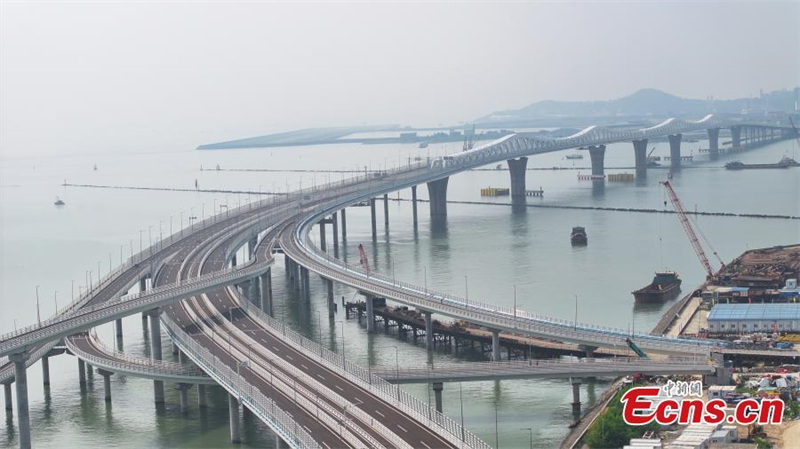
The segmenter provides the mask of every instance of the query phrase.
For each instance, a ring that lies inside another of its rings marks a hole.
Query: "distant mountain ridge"
[[[753,113],[769,111],[793,111],[800,100],[800,88],[763,93],[759,97],[724,100],[709,99],[705,100],[682,98],[651,87],[637,91],[630,95],[618,99],[594,101],[568,101],[546,100],[536,102],[522,108],[514,110],[498,111],[478,119],[477,123],[514,121],[557,117],[638,116],[661,116],[665,117],[680,116],[696,116],[711,113],[728,114]]]

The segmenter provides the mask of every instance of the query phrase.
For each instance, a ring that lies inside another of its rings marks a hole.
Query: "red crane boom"
[[[682,203],[668,181],[660,182],[665,186],[670,200],[688,237],[697,256],[707,273],[707,277],[711,278],[714,274],[707,257],[690,223],[683,207]]]

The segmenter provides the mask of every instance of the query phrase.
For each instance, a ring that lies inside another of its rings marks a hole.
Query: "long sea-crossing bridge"
[[[346,207],[368,200],[371,204],[373,237],[376,231],[375,198],[405,188],[412,188],[414,225],[417,221],[416,187],[425,183],[429,189],[431,217],[446,217],[448,177],[473,168],[508,161],[513,200],[524,201],[527,156],[582,147],[589,151],[594,175],[602,175],[606,144],[632,141],[638,177],[647,176],[646,150],[648,139],[669,138],[672,170],[680,169],[681,133],[708,130],[710,158],[719,157],[719,129],[730,128],[732,148],[742,149],[793,136],[793,130],[782,123],[729,122],[710,115],[694,123],[672,119],[646,129],[611,129],[593,125],[567,138],[543,139],[521,132],[463,152],[303,190],[222,212],[181,230],[137,254],[91,286],[82,295],[51,318],[0,336],[0,383],[4,384],[7,411],[12,412],[12,383],[16,391],[16,411],[20,447],[31,447],[26,369],[41,359],[46,383],[50,381],[48,358],[65,350],[78,357],[81,383],[93,365],[104,379],[106,400],[111,400],[110,377],[117,373],[153,379],[155,402],[164,402],[165,383],[174,384],[180,393],[182,411],[188,409],[187,390],[197,385],[200,408],[206,404],[206,385],[220,385],[229,392],[232,442],[241,440],[239,409],[245,405],[291,447],[490,447],[441,413],[440,386],[435,408],[404,392],[392,383],[417,382],[434,383],[492,378],[613,376],[636,372],[659,374],[713,373],[719,368],[709,362],[709,354],[724,347],[721,342],[666,337],[561,320],[428,289],[363,269],[338,258],[339,236],[346,241]],[[492,361],[476,365],[467,372],[457,366],[415,370],[365,369],[295,332],[272,316],[271,269],[276,251],[283,253],[286,267],[306,299],[310,296],[310,271],[320,275],[327,284],[329,313],[333,315],[333,284],[340,283],[355,288],[367,297],[367,330],[374,331],[374,303],[377,297],[414,307],[425,316],[427,348],[433,349],[432,315],[436,314],[467,321],[492,332]],[[506,332],[578,344],[588,353],[586,359],[520,363],[500,360],[499,334]],[[115,321],[117,335],[122,335],[122,317],[141,313],[150,334],[150,358],[135,356],[105,345],[91,329]],[[653,356],[652,360],[596,359],[591,354],[598,347],[625,347],[629,340]],[[162,324],[167,333],[182,364],[162,360]],[[308,236],[315,225],[320,229],[320,243],[316,246]],[[333,243],[327,246],[325,226],[333,226]],[[240,248],[247,247],[245,260],[236,260]],[[137,293],[127,293],[138,284]]]

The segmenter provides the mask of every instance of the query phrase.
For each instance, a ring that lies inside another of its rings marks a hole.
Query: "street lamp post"
[[[344,321],[344,320],[340,320],[342,321],[336,321],[336,323],[342,323],[341,329],[342,339],[342,357],[343,367],[344,369],[345,359],[346,359],[345,354],[346,345],[345,344]]]
[[[36,287],[36,300],[37,318],[37,322],[41,325],[40,309],[39,298],[39,290],[40,286],[38,284]]]

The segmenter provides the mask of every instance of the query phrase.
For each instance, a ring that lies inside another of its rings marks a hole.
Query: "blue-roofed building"
[[[741,333],[764,332],[800,332],[800,303],[765,303],[763,304],[718,304],[713,307],[708,317],[708,333]]]

